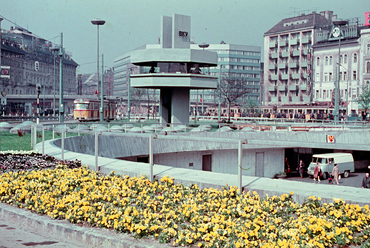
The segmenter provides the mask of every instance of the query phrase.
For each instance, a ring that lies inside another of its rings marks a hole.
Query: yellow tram
[[[74,100],[74,118],[75,120],[84,121],[96,121],[100,119],[100,115],[99,111],[101,103],[100,100],[84,99],[78,99]],[[112,102],[108,100],[104,100],[104,120],[109,120],[114,119],[116,112],[116,103]]]

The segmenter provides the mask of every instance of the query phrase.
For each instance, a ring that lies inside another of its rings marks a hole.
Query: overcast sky
[[[59,35],[62,31],[64,38],[64,46],[66,50],[72,53],[73,59],[80,65],[76,73],[92,73],[96,71],[97,37],[97,29],[90,21],[97,18],[105,20],[106,24],[100,27],[100,53],[104,55],[104,65],[111,67],[115,58],[142,45],[150,43],[157,43],[160,35],[160,21],[162,15],[171,16],[175,13],[191,16],[191,35],[197,43],[219,43],[223,40],[227,43],[234,44],[257,45],[263,50],[263,34],[276,24],[283,19],[314,11],[332,10],[339,18],[346,19],[358,17],[360,22],[364,24],[364,13],[370,11],[370,0],[247,0],[98,0],[0,0],[0,15],[6,18],[1,24],[3,28],[8,29],[16,24],[27,29],[37,35],[56,43],[60,43]]]

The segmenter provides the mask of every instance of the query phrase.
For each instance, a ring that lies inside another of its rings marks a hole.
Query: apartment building
[[[1,30],[1,64],[2,68],[0,82],[0,91],[7,94],[20,95],[36,95],[36,85],[40,84],[43,92],[47,95],[55,94],[59,94],[59,65],[60,57],[58,56],[59,48],[50,42],[36,35],[29,31],[19,27],[12,27],[11,30]],[[64,94],[76,94],[77,82],[76,73],[76,69],[78,65],[73,59],[69,52],[65,52],[62,62],[63,61],[64,82],[63,86]]]
[[[311,76],[312,64],[312,45],[315,44],[316,32],[321,29],[332,25],[332,20],[336,20],[336,15],[331,11],[325,11],[320,13],[313,12],[310,14],[303,14],[299,16],[283,19],[264,34],[264,104],[268,106],[274,106],[301,105],[311,103],[312,80]]]

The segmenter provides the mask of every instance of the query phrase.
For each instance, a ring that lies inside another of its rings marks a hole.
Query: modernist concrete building
[[[260,95],[261,73],[261,48],[258,46],[254,46],[234,44],[227,44],[223,43],[219,44],[213,44],[201,45],[192,43],[190,45],[190,49],[216,52],[218,57],[217,67],[210,67],[206,68],[201,72],[204,74],[220,78],[220,73],[224,77],[233,77],[241,79],[245,82],[245,87],[250,89],[250,92],[240,98],[238,103],[242,105],[249,99],[257,102],[261,101]],[[131,52],[130,52],[116,58],[114,62],[114,96],[126,98],[128,94],[128,90],[129,74],[148,73],[151,67],[146,66],[136,66],[131,63]],[[207,106],[211,105],[218,104],[218,97],[213,89],[211,90],[207,89],[199,90],[194,89],[190,91],[190,100],[193,106],[197,104],[199,113],[204,112]],[[159,44],[148,44],[138,48],[135,50],[146,49],[158,49],[162,46]]]
[[[310,95],[312,88],[310,74],[311,61],[310,60],[312,51],[311,47],[315,42],[315,33],[321,28],[333,25],[331,20],[337,17],[331,12],[326,11],[319,14],[315,12],[307,15],[303,14],[299,16],[288,18],[282,20],[264,34],[264,88],[265,104],[270,106],[295,105],[307,104],[311,102]]]
[[[239,104],[242,105],[249,99],[258,103],[260,100],[260,81],[261,47],[257,46],[253,46],[236,44],[227,44],[221,41],[221,44],[209,44],[208,47],[202,48],[202,45],[196,44],[191,44],[191,49],[202,49],[216,52],[218,56],[218,63],[217,67],[211,67],[205,73],[219,78],[222,77],[240,79],[245,82],[245,87],[250,89],[250,92],[239,99]],[[211,104],[217,102],[218,98],[215,94],[213,90],[208,90],[204,91],[197,91],[191,94],[192,103],[198,99],[202,99],[202,102]]]
[[[138,49],[131,52],[130,57],[131,63],[138,66],[146,66],[150,68],[149,73],[144,73],[140,72],[136,74],[131,73],[130,77],[131,81],[131,86],[135,88],[151,88],[160,89],[160,115],[162,124],[173,123],[181,123],[185,124],[189,122],[189,109],[190,89],[215,89],[217,86],[217,78],[202,73],[205,67],[217,66],[217,53],[209,51],[190,49],[190,17],[188,16],[174,14],[173,17],[162,16],[162,22],[161,41],[160,48],[154,48]]]

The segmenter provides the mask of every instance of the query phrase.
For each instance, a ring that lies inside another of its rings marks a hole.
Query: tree
[[[359,107],[361,110],[362,108],[365,114],[368,112],[366,111],[370,109],[370,86],[368,85],[367,85],[362,88],[362,92],[359,95],[356,101],[359,105]]]
[[[141,102],[142,98],[145,98],[145,96],[147,93],[147,89],[145,88],[132,88],[132,97],[136,100],[138,101],[139,111],[141,114]]]
[[[221,99],[225,100],[227,103],[228,111],[228,118],[227,122],[230,122],[230,108],[232,103],[233,103],[239,98],[246,94],[251,92],[251,89],[246,87],[247,80],[240,78],[224,77],[226,78],[221,78],[220,82],[217,89],[219,95],[220,95]]]

